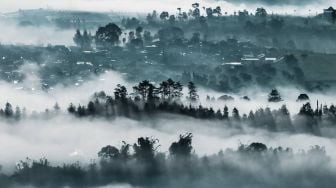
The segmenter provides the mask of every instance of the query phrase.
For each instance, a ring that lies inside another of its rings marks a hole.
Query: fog
[[[97,153],[101,147],[108,145],[120,146],[122,141],[129,143],[134,143],[138,137],[147,136],[160,139],[160,146],[159,151],[168,151],[169,144],[177,139],[177,135],[191,132],[195,135],[193,143],[196,153],[200,155],[211,154],[230,148],[236,149],[241,143],[246,144],[253,142],[261,142],[274,147],[279,146],[290,147],[297,151],[301,149],[307,149],[315,145],[321,145],[326,147],[327,154],[336,159],[336,140],[332,138],[325,138],[304,134],[273,133],[263,130],[247,128],[242,131],[233,128],[225,127],[224,122],[217,122],[198,120],[192,118],[166,114],[146,121],[138,121],[125,118],[121,118],[111,121],[100,119],[82,119],[73,117],[67,114],[66,109],[71,102],[76,103],[86,104],[94,92],[103,90],[112,95],[113,90],[117,84],[126,85],[131,93],[131,87],[136,84],[127,82],[121,74],[114,72],[108,72],[100,76],[91,76],[91,80],[86,82],[79,86],[62,86],[58,85],[48,92],[42,91],[38,86],[40,86],[38,72],[39,66],[27,63],[20,69],[26,73],[26,79],[21,83],[14,84],[1,82],[0,87],[0,93],[3,93],[0,102],[2,106],[7,102],[27,108],[28,112],[34,111],[42,112],[47,108],[52,108],[56,101],[61,105],[62,113],[50,119],[38,118],[28,118],[13,124],[6,121],[0,122],[0,150],[10,152],[3,152],[0,161],[5,172],[13,172],[15,163],[27,157],[34,159],[45,157],[49,159],[55,164],[80,160],[84,164],[97,157]],[[302,90],[290,88],[278,88],[283,97],[284,101],[278,104],[271,104],[267,102],[267,91],[260,89],[249,89],[239,94],[231,95],[237,99],[229,102],[213,102],[209,103],[205,100],[206,95],[218,97],[223,94],[203,88],[199,88],[200,104],[222,109],[227,104],[231,111],[233,107],[237,107],[243,113],[247,113],[252,110],[268,106],[274,109],[280,108],[281,104],[286,104],[293,115],[297,113],[302,104],[295,101],[296,97]],[[332,92],[323,94],[317,93],[309,94],[312,101],[319,99],[323,103],[329,104],[333,102]],[[248,95],[252,101],[247,101],[239,99],[242,95]]]
[[[125,85],[128,89],[129,93],[133,92],[132,87],[137,84],[125,80],[125,76],[115,71],[108,71],[98,76],[92,75],[88,75],[88,80],[78,85],[66,86],[59,84],[47,91],[41,90],[41,85],[39,72],[41,67],[33,62],[26,62],[18,71],[24,73],[25,79],[21,82],[11,83],[0,81],[0,93],[6,93],[0,99],[0,105],[3,106],[7,102],[26,108],[29,111],[43,111],[47,108],[52,108],[56,101],[64,111],[70,103],[77,104],[86,104],[95,92],[104,91],[109,95],[113,95],[114,90],[118,84]],[[313,107],[315,107],[317,103],[329,105],[336,104],[333,93],[336,91],[332,90],[326,90],[323,92],[308,92],[303,89],[288,86],[286,87],[277,87],[280,93],[283,101],[278,103],[269,103],[268,98],[269,90],[260,87],[246,88],[237,93],[227,93],[217,92],[207,88],[198,87],[198,92],[200,99],[198,104],[209,107],[213,107],[215,110],[222,109],[226,104],[232,110],[235,106],[240,110],[241,114],[245,113],[247,114],[252,110],[256,110],[260,108],[270,107],[272,109],[278,109],[285,104],[292,114],[297,113],[304,102],[297,102],[297,97],[302,93],[308,94]],[[225,101],[217,100],[213,102],[205,100],[207,96],[217,99],[223,95],[230,95],[235,99],[231,101]],[[184,96],[187,96],[187,90],[186,86],[183,90]],[[241,98],[247,96],[252,100],[248,101]]]
[[[120,17],[114,12],[135,12],[139,15],[146,12],[167,10],[176,14],[178,6],[187,11],[195,0],[29,0],[0,0],[0,12],[7,13],[20,9],[77,10],[105,12],[104,21],[99,16],[81,12],[77,15],[83,14],[83,26],[75,24],[71,13],[66,19],[73,29],[60,29],[51,22],[21,23],[27,20],[16,17],[16,13],[0,14],[0,44],[4,55],[0,55],[1,70],[0,91],[0,186],[14,185],[10,188],[65,187],[119,188],[148,187],[207,187],[246,187],[253,188],[280,187],[333,187],[336,182],[336,148],[335,107],[329,105],[336,104],[333,83],[322,78],[315,89],[312,80],[305,78],[298,59],[310,58],[310,53],[321,61],[335,58],[329,54],[318,54],[292,49],[269,52],[262,42],[260,47],[230,39],[216,43],[201,41],[195,33],[190,40],[170,39],[157,41],[157,37],[142,41],[141,29],[136,29],[137,37],[144,45],[135,46],[134,39],[128,41],[122,46],[112,46],[118,42],[118,37],[111,45],[99,46],[99,41],[92,42],[90,37],[77,37],[77,47],[73,43],[74,29],[78,27],[86,29],[85,15],[91,19],[91,32],[106,21],[112,21],[127,28],[133,19],[124,20],[125,24],[119,22]],[[195,19],[169,23],[163,19],[151,23],[148,16],[148,29],[154,25],[153,35],[159,27],[182,23],[181,33],[189,33],[207,28],[218,31],[218,37],[224,37],[222,30],[243,35],[250,31],[240,28],[247,18],[258,21],[266,19],[263,29],[270,33],[264,37],[278,37],[274,32],[278,25],[272,13],[306,15],[336,3],[332,0],[281,0],[201,0],[201,15],[205,14],[205,7],[221,5],[224,17],[209,14],[206,18],[211,27],[202,24],[200,15],[194,15]],[[260,58],[261,66],[248,65],[246,70],[223,69],[221,60],[242,59],[249,49],[253,56],[265,51],[265,61]],[[241,11],[238,17],[229,15],[244,9],[253,12],[263,5],[270,16],[244,16]],[[307,25],[293,29],[296,38],[311,25],[321,27],[319,19],[327,26],[329,21],[316,16],[317,23],[307,20]],[[177,60],[169,54],[169,47],[179,40],[183,41]],[[195,83],[197,91],[188,93],[188,87],[184,85],[181,98],[181,88],[176,77],[184,83],[191,80]],[[298,23],[306,18],[283,16],[288,22],[285,29],[291,30],[296,19]],[[268,56],[278,56],[285,59],[272,67],[265,63]],[[275,91],[273,103],[268,101],[271,85],[278,85],[281,101]],[[307,93],[310,101],[297,102],[298,95]],[[330,50],[329,46],[316,37],[316,48],[321,45]],[[197,55],[203,44],[209,47],[209,51]],[[174,81],[163,82],[162,87],[156,88],[160,82],[172,76]],[[42,160],[35,166],[29,162],[46,158],[50,164]],[[134,80],[150,79],[155,86],[147,82],[138,83]],[[226,21],[236,27],[221,28]],[[241,81],[243,70],[253,75],[246,74],[243,85]],[[179,35],[179,29],[174,29],[167,34]],[[328,66],[315,74],[323,75]],[[219,100],[225,95],[234,100]],[[101,90],[107,94],[93,95]],[[208,87],[223,91],[232,91],[226,93],[213,90]],[[229,114],[222,112],[227,105]],[[249,116],[244,115],[265,108]],[[127,87],[128,95],[124,89],[117,84]],[[273,81],[268,84],[262,80],[267,79]],[[302,105],[309,102],[313,108]],[[62,18],[62,12],[57,12],[58,17]],[[323,105],[330,106],[317,111]],[[293,57],[284,55],[293,52]],[[214,108],[209,110],[197,106]],[[331,26],[326,34],[333,31]],[[184,69],[190,72],[181,74]],[[287,108],[279,110],[284,104]],[[141,22],[130,25],[138,26]],[[56,102],[61,110],[55,107]],[[46,20],[52,20],[49,15]]]
[[[55,45],[65,45],[69,46],[74,44],[72,39],[74,34],[74,30],[72,29],[66,30],[68,29],[58,29],[53,26],[18,26],[18,24],[10,21],[3,21],[2,22],[0,18],[0,29],[1,27],[0,42],[1,44],[22,45],[29,45],[46,46],[50,44]]]
[[[41,67],[33,62],[27,62],[18,70],[24,73],[25,79],[21,82],[7,83],[9,82],[0,81],[0,93],[6,93],[6,96],[1,97],[0,104],[3,105],[7,102],[10,102],[21,107],[25,107],[29,111],[43,111],[47,108],[52,108],[56,101],[62,108],[66,109],[71,102],[75,104],[83,103],[87,103],[94,92],[105,91],[112,94],[117,84],[129,85],[130,88],[132,85],[125,81],[120,73],[111,71],[99,76],[88,76],[88,80],[83,84],[77,86],[74,84],[73,86],[69,87],[59,84],[47,91],[47,92],[41,89],[42,84],[39,73]]]
[[[333,89],[323,92],[309,92],[304,90],[306,89],[295,88],[291,86],[285,87],[278,87],[276,88],[280,93],[282,97],[283,101],[276,103],[268,103],[268,95],[270,91],[266,89],[258,87],[249,88],[245,88],[241,91],[237,93],[225,93],[227,95],[231,96],[235,99],[231,101],[226,101],[206,102],[206,96],[214,97],[217,99],[224,94],[222,93],[203,88],[200,88],[201,103],[209,107],[213,107],[215,109],[222,109],[225,104],[231,108],[236,107],[243,113],[248,114],[250,110],[256,110],[260,108],[268,107],[272,109],[279,109],[282,105],[286,105],[290,112],[293,114],[297,113],[302,106],[302,105],[308,101],[302,102],[297,101],[298,96],[302,93],[308,93],[313,109],[316,107],[317,103],[325,105],[336,104],[335,98],[333,96],[334,91]],[[252,100],[248,101],[241,98],[247,96]]]
[[[9,152],[3,152],[0,161],[3,166],[3,170],[8,172],[14,169],[14,164],[20,160],[24,160],[27,157],[34,159],[45,157],[52,161],[53,164],[61,164],[64,162],[73,162],[78,160],[84,164],[89,163],[91,159],[97,159],[97,153],[103,146],[110,145],[121,146],[123,140],[129,143],[135,143],[137,137],[146,136],[159,139],[160,146],[159,151],[166,152],[172,142],[176,140],[177,135],[191,132],[195,135],[193,143],[196,153],[200,155],[217,153],[219,151],[229,148],[236,149],[240,143],[247,144],[254,142],[261,142],[273,147],[281,146],[286,147],[290,147],[297,151],[300,149],[308,149],[312,146],[317,145],[325,146],[328,155],[336,159],[335,147],[336,139],[318,137],[304,134],[290,135],[283,133],[272,133],[265,131],[249,129],[243,132],[230,128],[223,129],[223,125],[219,123],[206,121],[197,120],[189,118],[174,116],[170,116],[159,118],[146,122],[140,122],[128,119],[121,118],[113,121],[78,119],[61,115],[48,120],[41,120],[32,119],[23,121],[14,125],[3,122],[0,123],[0,132],[1,151],[11,151]]]

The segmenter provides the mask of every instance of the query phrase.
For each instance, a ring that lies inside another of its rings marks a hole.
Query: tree
[[[122,32],[122,31],[117,25],[113,23],[110,23],[103,27],[99,27],[96,33],[95,40],[96,38],[96,44],[99,46],[107,47],[119,44],[119,37],[121,36]]]
[[[191,154],[193,148],[192,145],[192,137],[193,137],[191,133],[187,133],[189,134],[181,135],[180,134],[179,141],[177,142],[173,142],[169,148],[170,155],[174,156],[178,158],[179,157],[189,157]]]
[[[163,21],[167,20],[169,17],[169,13],[165,11],[163,11],[160,15],[160,19]]]
[[[210,6],[209,8],[206,8],[206,13],[208,18],[212,18],[213,16],[213,10]]]
[[[55,112],[59,112],[60,110],[59,104],[56,102],[53,108]]]
[[[254,143],[250,144],[247,148],[247,151],[250,152],[263,152],[267,151],[267,146],[265,144],[261,143]]]
[[[164,100],[169,98],[168,96],[170,95],[169,86],[167,81],[163,81],[160,83],[159,90],[160,95],[161,93],[161,98]]]
[[[151,32],[149,31],[144,31],[144,36],[143,34],[144,41],[148,43],[152,41],[152,39]]]
[[[223,113],[223,119],[225,119],[225,120],[229,119],[229,111],[227,106],[225,105]]]
[[[89,115],[95,115],[96,111],[95,105],[91,100],[88,105],[88,111]]]
[[[172,42],[176,41],[181,40],[184,38],[184,32],[181,28],[177,27],[169,27],[161,29],[158,31],[158,35],[161,42]]]
[[[264,18],[267,16],[267,12],[266,9],[265,9],[261,7],[262,8],[257,8],[256,11],[255,16],[259,17]]]
[[[199,3],[194,3],[193,5],[192,3],[192,8],[193,6],[194,10],[192,10],[192,16],[195,18],[199,18],[200,16],[200,14]]]
[[[141,26],[138,26],[136,29],[136,37],[140,39],[142,39],[142,35],[143,29]]]
[[[92,37],[90,32],[89,34],[87,30],[84,30],[82,40],[82,48],[86,50],[88,50],[92,49]]]
[[[147,22],[151,25],[154,24],[157,19],[157,12],[154,10],[151,15],[150,13],[149,13],[146,18]]]
[[[153,161],[155,153],[156,148],[154,148],[155,144],[159,141],[146,137],[147,138],[140,137],[142,138],[138,138],[137,144],[134,144],[133,147],[135,154],[134,154],[137,160],[150,162]]]
[[[14,114],[13,109],[11,104],[7,102],[5,106],[5,108],[4,113],[6,117],[13,117]]]
[[[185,12],[182,13],[182,18],[184,21],[188,20],[188,14]]]
[[[17,105],[16,107],[14,117],[17,121],[18,120],[21,118],[21,110]]]
[[[301,108],[299,112],[299,115],[304,115],[309,117],[313,117],[314,115],[314,111],[311,106],[309,102],[305,104],[301,107]]]
[[[74,43],[79,47],[82,48],[83,46],[83,37],[79,29],[77,29],[76,32],[75,36],[73,38]]]
[[[175,84],[173,86],[174,90],[173,91],[173,97],[178,100],[183,96],[182,89],[183,91],[183,85],[179,82],[175,82]]]
[[[70,106],[68,108],[68,112],[72,114],[76,112],[76,109],[74,105],[72,104],[74,103],[70,103]]]
[[[214,9],[213,10],[213,14],[217,15],[217,17],[218,17],[222,15],[222,11],[220,6],[218,6]]]
[[[118,83],[117,87],[116,87],[114,92],[115,100],[126,100],[128,94],[127,93],[127,89],[126,87],[119,84]]]
[[[131,28],[133,29],[139,26],[140,24],[140,20],[134,17],[130,18],[124,19],[122,21],[122,25],[126,27],[127,28]]]
[[[299,112],[299,117],[301,121],[299,123],[301,129],[304,128],[303,130],[306,131],[311,132],[309,133],[319,134],[320,130],[319,131],[318,123],[316,118],[314,118],[315,114],[318,116],[320,113],[317,108],[317,113],[314,113],[314,111],[311,106],[309,102],[302,106]],[[301,119],[300,117],[301,115]]]
[[[108,145],[109,146],[104,147],[98,152],[98,156],[101,158],[110,159],[115,159],[119,157],[120,155],[119,151],[116,147]]]
[[[307,94],[303,93],[304,94],[300,94],[297,99],[297,101],[305,101],[309,100],[309,96]]]
[[[135,39],[135,35],[134,31],[130,31],[128,34],[128,41],[130,42]]]
[[[188,99],[193,102],[197,101],[199,97],[197,93],[197,89],[194,83],[193,82],[189,82],[188,84],[188,88],[189,92],[188,90],[189,97]]]
[[[279,90],[273,89],[272,90],[268,96],[268,101],[271,102],[278,102],[282,101],[282,99],[279,92],[277,91]]]
[[[293,131],[294,129],[290,115],[290,113],[286,106],[287,105],[282,105],[282,106],[278,111],[275,116],[276,121],[278,126],[277,129],[277,130],[284,131]]]
[[[155,92],[154,90],[155,86],[147,80],[143,80],[145,81],[140,82],[138,85],[133,87],[133,89],[135,93],[136,94],[141,96],[142,100],[146,100],[151,99],[153,98],[155,94],[153,93]]]
[[[176,21],[176,19],[175,15],[170,15],[169,18],[169,22],[172,26]]]
[[[237,108],[234,108],[232,112],[232,116],[234,120],[240,120],[241,117],[240,116],[239,112]]]

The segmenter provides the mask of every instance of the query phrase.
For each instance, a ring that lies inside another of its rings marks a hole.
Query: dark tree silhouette
[[[259,17],[264,18],[267,16],[267,12],[266,9],[265,9],[261,7],[262,8],[257,8],[256,11],[255,16]]]
[[[309,96],[307,94],[303,93],[304,94],[300,94],[297,99],[297,101],[305,101],[309,100]]]
[[[169,13],[165,11],[163,11],[160,15],[160,19],[163,21],[167,20],[169,17]]]
[[[189,134],[182,135],[181,134],[178,142],[173,142],[169,148],[170,155],[177,157],[177,158],[182,157],[189,157],[191,154],[193,148],[192,145],[192,135],[191,133],[187,133]]]
[[[4,113],[6,117],[13,117],[14,113],[13,108],[11,104],[7,102],[5,106],[5,108]]]
[[[120,155],[119,151],[116,147],[108,145],[108,146],[102,148],[100,152],[99,150],[98,156],[102,158],[111,159],[111,158],[114,159],[118,158]]]
[[[134,92],[135,94],[140,96],[144,101],[146,100],[150,100],[156,97],[157,91],[154,85],[147,80],[141,81],[138,85],[133,87]]]
[[[145,138],[141,137],[142,138],[138,138],[137,144],[134,144],[133,147],[135,154],[134,154],[137,160],[144,161],[152,161],[154,160],[155,152],[156,150],[155,145],[158,141],[159,140],[155,140],[148,137]]]
[[[278,102],[282,101],[282,99],[280,95],[280,94],[277,89],[272,89],[272,90],[269,95],[268,97],[268,101],[271,102]]]
[[[161,42],[166,43],[170,42],[173,43],[177,41],[181,41],[184,37],[184,32],[181,28],[177,27],[169,27],[161,29],[158,32],[158,36]]]
[[[197,89],[194,83],[193,82],[189,82],[188,85],[188,91],[189,89],[188,94],[189,94],[188,98],[189,100],[194,102],[198,100],[199,97],[197,93]]]
[[[82,48],[83,44],[83,37],[79,29],[78,30],[77,28],[76,33],[73,39],[74,42],[77,46]]]
[[[234,120],[240,120],[241,118],[239,112],[237,108],[234,108],[232,112],[232,116]]]
[[[127,94],[127,89],[126,87],[119,84],[118,84],[116,88],[115,87],[114,95],[116,100],[122,100],[122,101],[126,100],[128,93]]]
[[[107,47],[111,46],[116,45],[119,43],[119,37],[121,36],[122,32],[122,31],[117,25],[113,23],[110,23],[103,27],[99,27],[96,33],[95,40],[97,45],[100,46]]]

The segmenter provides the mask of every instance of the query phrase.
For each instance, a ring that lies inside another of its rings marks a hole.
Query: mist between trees
[[[0,186],[5,187],[14,187],[28,185],[35,187],[90,187],[124,183],[141,187],[240,187],[314,187],[318,186],[331,187],[335,182],[335,172],[333,165],[324,148],[319,146],[312,147],[307,151],[293,152],[292,149],[279,147],[269,149],[264,143],[252,143],[248,145],[241,145],[235,150],[219,151],[217,154],[199,157],[193,149],[192,142],[193,135],[190,133],[179,136],[178,140],[170,145],[168,153],[159,152],[159,140],[147,137],[141,137],[132,145],[124,142],[120,148],[109,145],[102,148],[97,152],[99,158],[97,161],[93,160],[89,165],[81,165],[80,162],[58,166],[52,166],[47,159],[33,160],[28,158],[18,163],[15,172],[10,175],[0,175]]]
[[[67,109],[68,113],[78,118],[105,118],[111,121],[118,117],[125,117],[140,121],[146,121],[154,118],[166,113],[191,117],[196,119],[223,122],[223,129],[228,128],[232,128],[243,131],[246,128],[252,128],[263,129],[273,132],[308,133],[319,136],[334,137],[336,117],[336,109],[334,105],[319,105],[318,100],[315,110],[309,102],[305,103],[296,114],[291,115],[285,104],[280,109],[260,108],[254,111],[252,110],[247,114],[240,114],[239,109],[233,107],[230,109],[226,105],[221,109],[215,109],[212,107],[204,107],[199,102],[199,97],[196,85],[189,81],[187,95],[184,100],[183,93],[183,85],[170,79],[162,82],[157,86],[146,79],[133,87],[133,92],[129,94],[126,87],[118,84],[114,91],[114,96],[109,96],[103,91],[95,93],[87,105],[74,105],[72,102]],[[27,117],[26,110],[21,110],[18,106],[14,110],[11,104],[7,103],[4,109],[0,109],[0,115],[5,118],[10,122],[14,122]],[[47,109],[42,113],[33,112],[30,117],[35,118],[51,118],[60,113],[60,106],[56,103],[52,110]],[[283,100],[278,90],[273,89],[268,96],[269,103],[276,103]],[[297,101],[308,101],[310,97],[306,94],[299,94]],[[234,100],[230,95],[224,95],[217,99],[227,101]],[[216,99],[207,96],[207,101],[215,102]],[[247,95],[241,98],[247,102],[251,100]]]

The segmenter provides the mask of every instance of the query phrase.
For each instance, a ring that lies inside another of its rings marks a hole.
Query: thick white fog
[[[80,86],[73,86],[69,87],[57,86],[48,93],[38,89],[39,82],[38,67],[32,64],[27,64],[21,68],[26,74],[26,80],[21,84],[0,83],[0,103],[3,107],[7,102],[27,108],[28,112],[33,110],[41,112],[46,108],[51,108],[57,101],[62,109],[62,113],[51,119],[27,119],[14,124],[1,120],[0,127],[0,150],[9,152],[2,152],[0,162],[3,166],[3,171],[13,171],[15,163],[28,157],[35,159],[46,157],[54,163],[79,160],[84,163],[96,158],[100,148],[107,145],[121,146],[121,140],[133,144],[139,136],[147,136],[160,139],[160,146],[159,151],[168,151],[169,144],[177,139],[179,134],[190,132],[194,134],[194,143],[196,154],[212,154],[228,148],[236,149],[240,143],[247,144],[253,142],[262,142],[274,147],[278,146],[291,147],[295,150],[302,149],[308,149],[312,146],[317,145],[325,146],[328,155],[336,159],[336,139],[326,138],[303,134],[290,135],[285,133],[271,133],[266,131],[249,129],[241,131],[231,128],[224,128],[224,123],[197,120],[192,118],[171,115],[167,115],[146,121],[138,121],[122,118],[111,121],[100,119],[81,119],[73,117],[67,114],[66,109],[70,102],[86,104],[93,93],[102,90],[111,95],[116,85],[120,83],[130,88],[133,84],[124,80],[122,75],[115,72],[108,72],[87,82]],[[251,98],[250,102],[240,100],[238,95],[233,95],[237,100],[228,103],[222,102],[215,102],[207,104],[205,100],[207,94],[217,97],[223,94],[199,88],[201,104],[213,106],[222,109],[226,103],[231,111],[233,107],[237,107],[242,113],[246,113],[250,110],[268,106],[275,109],[279,108],[283,104],[287,104],[292,114],[297,113],[299,108],[302,104],[296,102],[296,97],[301,91],[297,89],[278,88],[284,99],[284,103],[274,104],[267,103],[267,91],[259,89],[249,90],[241,95],[247,95]],[[321,102],[329,104],[333,101],[332,93],[325,94],[309,94],[312,100],[323,99]]]
[[[85,82],[83,85],[70,87],[66,87],[59,85],[48,91],[49,92],[42,91],[40,79],[38,75],[39,67],[35,64],[29,63],[21,67],[20,71],[24,72],[25,76],[25,80],[21,83],[7,83],[3,81],[0,81],[0,93],[7,94],[0,98],[0,104],[3,105],[7,102],[11,102],[12,104],[27,108],[27,110],[32,111],[43,111],[47,108],[52,108],[55,103],[58,102],[60,106],[65,109],[72,101],[75,104],[85,104],[93,94],[95,92],[104,90],[108,93],[112,94],[117,84],[129,85],[122,77],[121,74],[114,72],[108,72],[98,77],[95,77],[90,81]]]
[[[113,95],[114,90],[117,84],[125,85],[128,89],[129,93],[132,93],[132,87],[137,84],[126,81],[122,74],[113,71],[109,71],[99,76],[92,76],[82,84],[77,86],[75,85],[66,87],[62,85],[57,85],[47,92],[42,90],[39,75],[40,67],[33,63],[26,62],[20,69],[19,71],[24,73],[25,77],[24,81],[21,83],[8,83],[0,80],[0,93],[7,94],[0,98],[0,105],[3,106],[7,101],[21,107],[25,107],[31,111],[43,111],[47,108],[52,108],[56,101],[65,110],[71,102],[75,104],[86,104],[95,92],[104,91],[109,95]],[[302,89],[290,87],[289,85],[288,87],[277,88],[282,96],[283,101],[278,103],[269,103],[267,102],[269,91],[258,87],[246,88],[237,94],[225,93],[216,92],[207,88],[199,88],[198,94],[200,95],[200,104],[204,106],[213,107],[215,110],[220,109],[222,110],[226,104],[231,110],[235,107],[239,109],[241,114],[245,113],[248,114],[250,110],[256,110],[260,108],[270,107],[272,109],[279,109],[284,103],[293,114],[298,112],[303,103],[296,101],[299,94],[304,93],[308,94],[313,107],[316,106],[317,101],[321,104],[328,104],[326,105],[336,104],[333,90],[325,91],[322,93],[309,93]],[[216,99],[225,94],[231,96],[235,99],[231,101],[223,101],[207,102],[206,99],[207,95]],[[252,100],[248,101],[242,99],[243,96],[247,96]],[[184,96],[187,96],[187,88],[183,88]]]
[[[121,146],[123,140],[130,144],[135,143],[137,138],[142,136],[146,136],[160,139],[160,146],[159,151],[166,152],[171,143],[177,139],[179,134],[190,132],[194,133],[194,138],[193,143],[196,153],[200,155],[207,154],[213,154],[229,148],[236,149],[240,143],[247,144],[254,142],[263,142],[270,146],[275,147],[280,146],[293,148],[296,152],[300,149],[308,149],[312,146],[317,145],[325,146],[327,153],[332,159],[336,159],[336,139],[325,138],[302,134],[290,135],[283,133],[271,133],[259,130],[247,130],[243,133],[229,128],[223,129],[219,123],[196,120],[191,118],[171,117],[163,117],[159,119],[146,122],[139,122],[123,118],[112,121],[96,120],[89,121],[86,119],[81,120],[72,118],[68,116],[59,116],[50,120],[26,120],[14,125],[3,122],[0,123],[0,150],[10,152],[3,152],[0,161],[3,166],[3,171],[9,171],[14,170],[15,163],[28,157],[35,159],[46,157],[54,163],[73,162],[78,160],[84,163],[90,162],[90,159],[96,159],[98,151],[104,146],[109,145]]]
[[[327,89],[322,92],[309,92],[299,86],[295,87],[291,85],[276,88],[280,93],[282,102],[267,102],[271,89],[252,85],[233,93],[223,93],[196,85],[200,101],[194,102],[187,101],[188,87],[183,88],[182,104],[201,106],[223,111],[226,105],[229,109],[229,117],[200,110],[193,110],[163,103],[155,109],[149,101],[154,101],[150,92],[145,91],[149,97],[143,111],[136,108],[144,104],[145,99],[139,102],[135,99],[130,102],[121,96],[110,103],[90,103],[87,108],[68,109],[71,103],[75,106],[88,104],[95,92],[103,91],[110,96],[114,96],[115,89],[119,83],[127,88],[129,96],[133,96],[133,87],[139,83],[128,81],[127,74],[104,69],[97,69],[93,61],[91,69],[84,70],[93,74],[82,76],[86,73],[69,65],[67,70],[58,75],[58,67],[47,64],[52,58],[44,58],[59,50],[41,50],[41,55],[30,54],[39,63],[27,61],[22,57],[23,65],[19,67],[9,57],[24,49],[32,49],[39,53],[39,46],[65,45],[74,52],[69,55],[60,51],[65,60],[71,61],[84,53],[78,53],[73,47],[74,29],[60,29],[50,23],[42,26],[20,26],[20,19],[15,20],[13,14],[2,14],[24,9],[78,10],[104,12],[114,20],[111,13],[126,12],[130,15],[139,15],[154,10],[176,12],[179,6],[184,12],[191,8],[191,4],[199,2],[203,15],[207,7],[214,7],[220,5],[224,14],[232,14],[245,9],[251,12],[262,6],[266,8],[273,21],[273,13],[303,15],[319,13],[331,5],[336,6],[336,0],[307,0],[296,3],[300,0],[286,0],[287,4],[272,0],[267,1],[265,5],[259,3],[267,0],[88,0],[0,0],[0,45],[5,44],[4,52],[13,45],[13,50],[8,54],[0,54],[4,67],[2,71],[13,81],[0,80],[0,185],[7,185],[1,181],[14,179],[12,188],[36,188],[29,185],[15,185],[28,176],[38,176],[32,185],[39,186],[40,173],[45,171],[28,172],[22,167],[23,177],[17,176],[16,165],[23,161],[47,159],[51,165],[79,164],[83,171],[91,170],[89,164],[95,163],[103,171],[86,173],[84,177],[95,183],[86,185],[106,185],[91,188],[133,188],[132,184],[137,185],[138,177],[132,178],[144,169],[144,179],[157,179],[151,174],[155,166],[173,166],[163,170],[165,175],[158,178],[159,182],[152,187],[165,183],[167,187],[187,187],[182,183],[189,183],[188,187],[246,187],[253,188],[260,183],[268,185],[264,187],[315,187],[314,182],[323,183],[328,186],[336,184],[332,180],[336,171],[336,129],[330,117],[334,113],[333,108],[323,110],[323,116],[318,111],[312,115],[311,110],[304,111],[298,116],[301,107],[308,101],[297,102],[298,95],[305,93],[309,96],[311,107],[336,104],[335,89]],[[125,182],[104,166],[104,159],[97,156],[101,148],[110,145],[120,148],[126,143],[130,144],[131,159],[120,149],[116,155],[115,148],[106,147],[110,164],[114,169],[116,163],[123,163],[119,170],[132,171],[126,184],[108,184],[112,182]],[[120,59],[114,57],[114,51],[106,47],[106,55],[99,56],[102,51],[91,57],[101,62],[100,68],[110,65],[119,70],[125,70],[123,67],[137,65],[142,58],[134,57],[127,58],[126,63],[113,65],[108,63],[112,59]],[[258,113],[247,120],[244,115],[261,108],[280,109],[284,104],[289,111],[292,119],[281,111]],[[165,70],[170,64],[151,67],[158,69],[155,74],[173,73],[179,75],[175,68],[189,68],[177,64]],[[153,60],[161,58],[164,63],[166,56],[165,43],[161,37],[162,52],[154,52]],[[159,164],[163,156],[158,154],[153,161],[145,159],[153,150],[167,154],[164,162]],[[156,145],[139,142],[141,149],[132,146],[141,137],[150,137]],[[175,179],[171,174],[177,172],[184,167],[187,173]],[[123,49],[129,54],[133,53],[133,39]],[[293,77],[300,76],[301,70],[293,62]],[[80,39],[81,51],[86,50],[87,36]],[[176,94],[180,87],[175,83],[173,93],[169,83],[169,97]],[[147,71],[136,66],[125,72]],[[271,150],[267,154],[265,144],[269,148],[283,147],[285,149]],[[192,133],[192,142],[193,150],[190,155],[190,136],[186,133]],[[234,116],[232,112],[234,108],[238,108],[240,117]],[[324,54],[312,54],[318,57],[335,58]],[[202,171],[203,177],[188,171]],[[190,50],[197,52],[199,47],[191,45]],[[195,61],[195,71],[203,67]],[[218,100],[225,95],[234,100]],[[50,170],[52,176],[58,178],[56,171]],[[161,87],[164,101],[166,88]],[[209,53],[210,60],[218,57]],[[61,110],[54,110],[56,102]],[[235,152],[242,144],[247,146]],[[176,114],[162,113],[170,110]],[[204,27],[200,19],[200,28],[212,28]],[[217,27],[217,19],[211,19]],[[57,77],[64,74],[68,76],[63,78]],[[218,73],[207,71],[209,75]],[[292,153],[285,148],[293,148]],[[103,177],[108,173],[108,181]],[[218,75],[218,84],[222,76]],[[48,76],[48,82],[42,79]],[[96,179],[92,175],[102,176]],[[295,54],[303,51],[294,50]],[[47,180],[51,186],[54,182]],[[108,39],[115,38],[104,35]],[[153,91],[153,86],[147,90]],[[189,61],[188,55],[184,60]],[[98,75],[101,70],[106,71]],[[234,84],[232,76],[230,82]],[[50,84],[46,90],[46,83]],[[52,85],[53,81],[59,83]],[[140,85],[138,91],[142,92]],[[218,186],[221,181],[225,183]],[[174,141],[173,147],[169,148]]]
[[[15,23],[7,21],[0,21],[0,29],[1,27],[0,42],[1,44],[24,45],[31,45],[46,46],[50,44],[55,45],[73,45],[73,41],[72,39],[75,31],[71,29],[67,30],[62,29],[58,29],[52,26],[30,26],[20,27]]]

